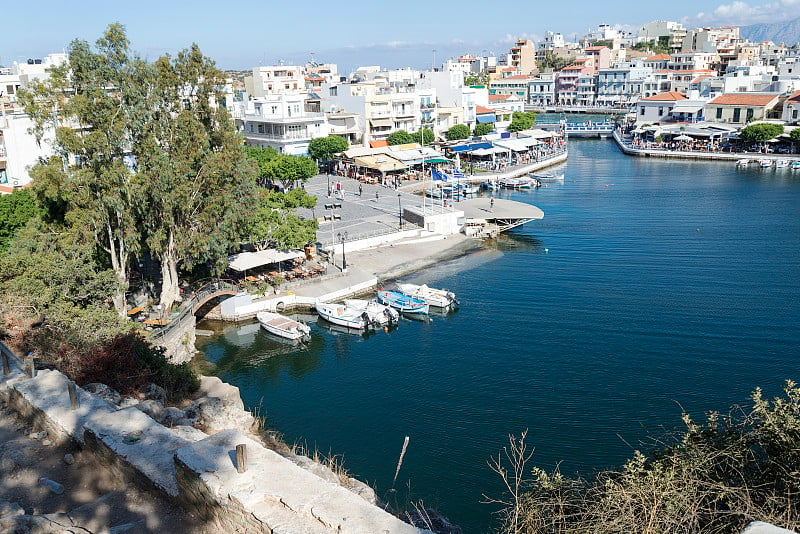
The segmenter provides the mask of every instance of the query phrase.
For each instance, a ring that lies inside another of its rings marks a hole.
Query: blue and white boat
[[[377,294],[378,302],[392,307],[403,313],[416,314],[427,314],[429,311],[429,305],[421,299],[409,296],[397,291],[385,290],[380,290]]]
[[[396,287],[404,294],[422,300],[433,307],[444,308],[455,307],[459,304],[454,293],[444,289],[431,288],[426,285],[419,285],[407,283],[398,283]]]
[[[790,168],[793,170],[800,170],[800,161],[794,161],[790,164]]]
[[[321,318],[333,324],[357,330],[362,330],[369,329],[372,325],[369,315],[365,311],[348,306],[344,304],[340,304],[317,302],[315,305],[315,309]]]

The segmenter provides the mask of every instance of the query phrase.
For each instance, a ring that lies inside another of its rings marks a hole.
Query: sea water
[[[780,393],[784,379],[799,379],[798,358],[800,336],[800,172],[783,169],[736,169],[733,162],[698,162],[626,157],[608,140],[570,140],[568,164],[542,172],[557,175],[536,191],[502,192],[498,195],[542,208],[546,217],[506,233],[476,252],[404,278],[454,290],[463,304],[458,312],[428,322],[404,320],[397,330],[362,336],[332,332],[314,322],[312,340],[302,349],[273,340],[256,325],[228,326],[198,344],[221,378],[239,387],[247,407],[257,407],[288,442],[301,442],[325,454],[340,455],[348,472],[376,487],[379,496],[396,505],[419,500],[438,509],[471,534],[492,529],[494,506],[480,503],[487,497],[502,497],[501,479],[486,465],[508,442],[508,435],[528,430],[528,445],[535,448],[533,463],[549,469],[559,463],[563,474],[587,474],[622,464],[636,448],[649,449],[649,438],[679,427],[682,409],[700,418],[704,412],[747,403],[750,392],[758,385],[771,397]],[[405,435],[411,439],[396,483],[393,478]]]

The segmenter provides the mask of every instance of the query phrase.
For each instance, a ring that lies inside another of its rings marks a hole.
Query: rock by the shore
[[[118,392],[112,388],[102,383],[90,383],[82,386],[82,389],[110,403],[117,405],[121,402],[122,398]]]
[[[233,428],[248,435],[255,421],[251,413],[244,409],[244,405],[239,392],[239,388],[228,384],[216,377],[203,376],[198,390],[196,394],[197,398],[185,411],[186,417],[197,421],[196,426],[210,434]]]

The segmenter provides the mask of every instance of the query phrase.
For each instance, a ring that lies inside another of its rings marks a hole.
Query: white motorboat
[[[341,303],[341,304],[317,302],[315,308],[318,314],[325,320],[331,323],[353,329],[361,330],[368,329],[372,326],[369,316],[365,311],[354,308]]]
[[[751,162],[749,159],[741,159],[736,162],[736,166],[742,168],[744,168],[748,166]]]
[[[772,167],[773,163],[773,161],[768,159],[762,159],[758,161],[760,168],[768,168]]]
[[[310,335],[310,327],[304,323],[297,321],[276,313],[265,311],[257,312],[257,318],[262,327],[271,333],[280,337],[292,340],[297,340]]]
[[[800,170],[800,161],[793,161],[790,166],[791,169],[794,170]]]
[[[398,312],[389,306],[378,303],[376,300],[354,299],[345,299],[344,304],[348,307],[366,312],[373,325],[379,326],[383,327],[398,323],[400,316]]]
[[[780,159],[775,161],[775,164],[776,168],[785,168],[789,167],[789,161],[785,159]]]
[[[425,285],[419,285],[407,283],[398,283],[397,286],[403,294],[422,300],[431,306],[442,308],[454,307],[459,305],[454,293],[443,289],[432,288]]]

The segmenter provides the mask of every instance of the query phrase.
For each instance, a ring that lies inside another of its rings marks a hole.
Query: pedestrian
[[[494,199],[492,196],[490,199],[490,211],[493,212],[494,203]]]
[[[362,186],[362,185],[359,181],[358,190],[359,197],[363,196],[362,195],[363,189]]]
[[[375,196],[376,201],[380,200],[379,199],[379,193],[376,189]]]

